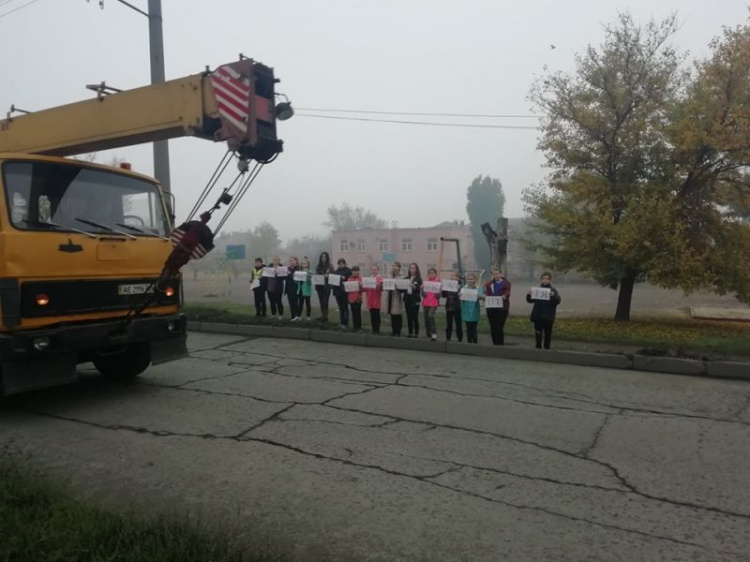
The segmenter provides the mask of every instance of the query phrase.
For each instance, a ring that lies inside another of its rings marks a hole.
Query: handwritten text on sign
[[[503,297],[495,296],[487,296],[485,299],[485,304],[486,308],[504,308]]]
[[[542,287],[531,287],[531,298],[537,300],[551,300],[551,289]]]
[[[425,281],[423,285],[424,291],[427,293],[441,293],[441,283],[438,281]]]

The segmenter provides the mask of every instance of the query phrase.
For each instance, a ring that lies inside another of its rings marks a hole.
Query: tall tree
[[[491,267],[491,261],[490,250],[481,229],[481,224],[488,223],[496,229],[497,220],[504,215],[505,198],[501,182],[497,179],[486,176],[479,175],[472,182],[467,191],[467,204],[466,209],[469,220],[474,249],[475,259],[478,267],[487,270]]]
[[[577,56],[574,74],[557,73],[541,77],[532,88],[531,98],[544,114],[540,144],[552,173],[540,185],[525,192],[526,206],[545,242],[536,245],[547,256],[547,265],[563,271],[575,269],[590,273],[598,282],[619,290],[615,319],[629,320],[634,284],[644,280],[665,287],[690,291],[710,287],[720,292],[732,291],[746,301],[750,295],[738,259],[747,265],[750,238],[746,226],[737,220],[734,209],[747,209],[748,180],[739,173],[749,164],[750,130],[747,80],[750,49],[747,27],[728,32],[713,44],[713,58],[697,64],[694,78],[681,68],[681,58],[670,45],[676,29],[676,16],[643,25],[636,24],[629,15],[621,15],[615,24],[606,28],[604,43]]]
[[[344,203],[339,206],[331,205],[327,210],[328,219],[323,224],[333,231],[348,230],[377,229],[388,228],[388,223],[371,211],[365,210],[362,206],[353,207],[348,203]]]
[[[268,259],[281,248],[281,242],[278,231],[273,225],[266,221],[259,223],[251,232],[248,232],[247,251],[251,255],[250,259],[257,257]]]

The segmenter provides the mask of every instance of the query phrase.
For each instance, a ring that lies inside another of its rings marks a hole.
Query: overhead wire
[[[314,118],[353,121],[374,122],[429,126],[465,128],[502,129],[533,130],[538,130],[538,126],[512,125],[474,124],[470,123],[429,122],[427,121],[414,121],[357,117],[348,117],[328,115],[317,115],[295,112],[297,116]]]
[[[39,1],[40,0],[30,0],[29,2],[6,12],[2,14],[0,14],[0,18],[1,18],[5,17],[26,7]]]
[[[481,114],[459,113],[414,112],[404,112],[376,110],[333,109],[311,108],[296,108],[297,111],[306,111],[336,113],[372,114],[381,115],[427,116],[448,117],[492,118],[532,118],[537,119],[541,117],[537,115],[522,114]]]

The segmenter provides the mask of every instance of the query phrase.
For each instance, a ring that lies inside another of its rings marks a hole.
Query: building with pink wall
[[[339,258],[344,258],[349,266],[357,264],[367,272],[372,264],[378,264],[382,272],[390,271],[390,264],[396,261],[401,262],[404,272],[409,263],[416,262],[424,275],[430,266],[444,272],[455,268],[457,263],[456,244],[452,242],[441,242],[441,238],[455,238],[460,240],[461,262],[465,271],[476,271],[476,265],[474,257],[473,243],[468,225],[460,221],[454,221],[427,228],[397,228],[336,231],[332,233],[332,248],[331,257],[334,265]]]

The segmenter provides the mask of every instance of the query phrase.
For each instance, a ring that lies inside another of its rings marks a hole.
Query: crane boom
[[[194,136],[214,141],[226,141],[230,148],[249,158],[264,160],[281,151],[281,141],[276,138],[275,130],[273,70],[248,58],[220,67],[214,71],[189,76],[154,85],[108,94],[101,88],[96,98],[0,120],[0,151],[57,156],[67,156],[186,136]]]

